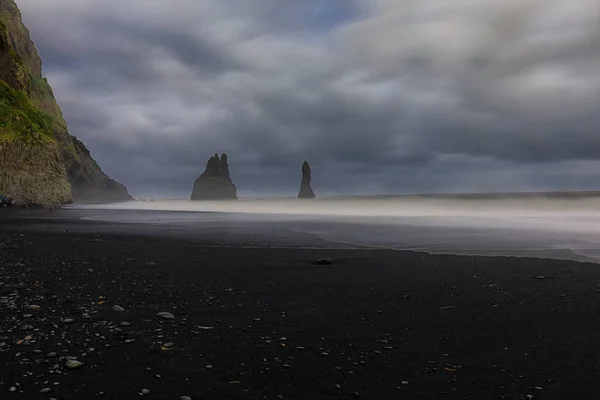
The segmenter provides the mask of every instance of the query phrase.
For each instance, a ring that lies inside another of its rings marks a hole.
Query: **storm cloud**
[[[462,0],[288,1],[266,0],[85,0],[19,0],[18,4],[44,61],[44,69],[73,134],[83,140],[104,170],[139,196],[187,196],[211,153],[228,152],[233,178],[243,195],[295,195],[299,187],[301,161],[311,162],[316,194],[331,194],[592,189],[600,187],[600,8],[596,0]]]

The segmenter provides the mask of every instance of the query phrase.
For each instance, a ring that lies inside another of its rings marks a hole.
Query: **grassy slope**
[[[42,112],[32,104],[25,93],[11,88],[4,82],[0,80],[0,143],[16,140],[32,140],[39,139],[47,141],[52,141],[54,136],[53,131],[54,121],[50,116]]]
[[[8,59],[3,64],[8,66],[9,72],[7,76],[12,86],[0,79],[0,143],[11,142],[17,140],[35,140],[52,141],[54,136],[54,127],[60,123],[56,118],[41,111],[39,106],[31,101],[27,93],[17,89],[28,90],[33,86],[43,86],[32,79],[25,63],[19,55],[9,46],[8,54],[2,55]],[[0,33],[3,43],[8,43],[8,29],[4,18],[0,18]],[[38,93],[41,89],[32,92]]]

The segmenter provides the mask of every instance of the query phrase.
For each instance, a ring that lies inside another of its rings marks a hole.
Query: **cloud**
[[[86,143],[103,168],[135,193],[187,193],[211,153],[228,152],[234,180],[243,193],[293,195],[298,188],[301,161],[311,162],[317,193],[340,193],[594,188],[596,163],[600,152],[600,115],[596,110],[600,101],[600,28],[596,0],[488,0],[474,1],[408,0],[282,2],[274,0],[199,1],[195,0],[89,0],[81,3],[68,0],[20,0],[19,5],[44,61],[44,68],[73,133]]]

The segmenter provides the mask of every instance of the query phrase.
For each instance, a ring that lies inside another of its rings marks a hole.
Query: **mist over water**
[[[600,198],[594,195],[571,197],[534,195],[522,196],[443,196],[362,197],[326,198],[311,200],[285,199],[253,199],[233,201],[216,201],[194,202],[184,200],[131,202],[108,205],[88,206],[75,206],[95,210],[130,210],[117,216],[109,213],[101,213],[88,219],[128,223],[143,223],[196,226],[200,229],[225,226],[231,229],[242,229],[251,236],[254,228],[269,226],[277,229],[280,235],[284,232],[312,235],[329,242],[383,248],[426,251],[432,253],[530,256],[564,259],[600,261]]]

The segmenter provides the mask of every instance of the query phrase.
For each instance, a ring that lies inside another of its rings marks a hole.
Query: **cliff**
[[[304,161],[302,168],[302,173],[301,188],[297,198],[311,199],[316,197],[311,187],[311,169],[308,162]]]
[[[191,200],[220,200],[237,199],[236,188],[230,177],[229,167],[226,154],[222,154],[221,158],[216,154],[209,159],[205,170],[199,178],[195,181],[191,197]]]
[[[0,0],[0,193],[10,194],[18,203],[37,204],[76,202],[96,202],[123,201],[131,199],[125,187],[104,174],[82,142],[69,134],[67,126],[50,86],[42,74],[42,63],[27,28],[23,25],[20,12],[14,0]]]

